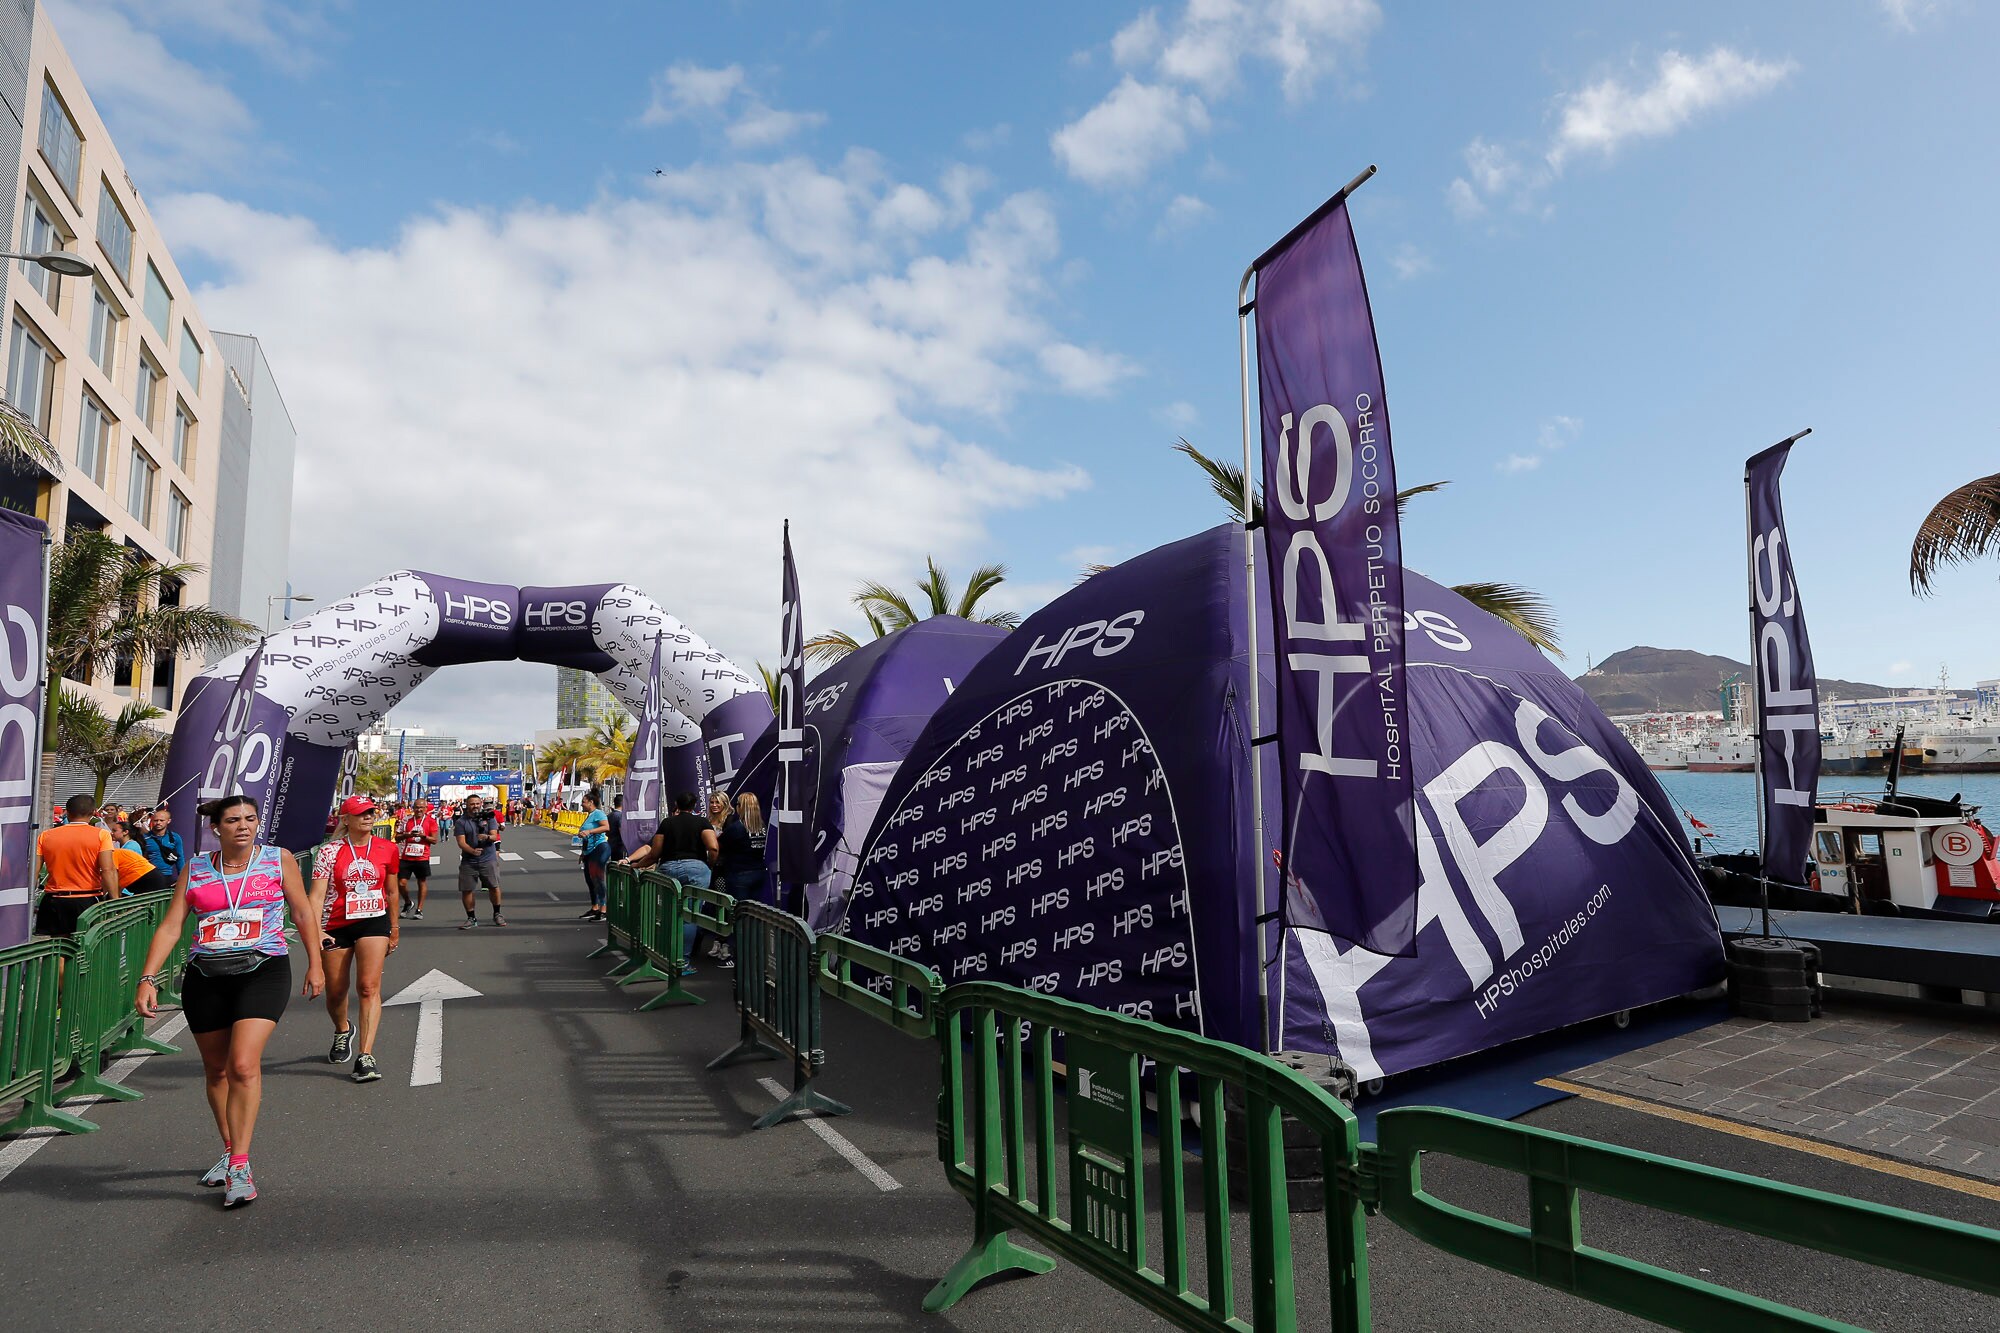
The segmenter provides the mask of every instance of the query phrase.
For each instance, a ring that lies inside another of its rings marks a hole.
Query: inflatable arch
[[[670,792],[726,783],[773,715],[765,690],[641,591],[624,584],[516,587],[400,570],[264,638],[258,675],[246,704],[236,704],[238,682],[255,646],[222,659],[189,684],[170,746],[161,788],[178,824],[193,829],[197,803],[226,791],[233,769],[240,789],[260,802],[266,840],[296,851],[318,844],[345,750],[439,667],[484,661],[527,660],[593,671],[637,718],[657,641],[662,651],[663,700],[660,715],[664,789]],[[628,820],[628,838],[651,835]]]

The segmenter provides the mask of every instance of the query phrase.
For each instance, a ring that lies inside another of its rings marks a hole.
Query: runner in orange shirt
[[[37,844],[38,857],[48,870],[48,881],[36,918],[35,933],[52,937],[70,937],[75,931],[78,919],[89,906],[117,895],[121,884],[110,832],[89,822],[97,814],[98,804],[92,796],[80,794],[70,797],[65,806],[67,822],[40,834]]]

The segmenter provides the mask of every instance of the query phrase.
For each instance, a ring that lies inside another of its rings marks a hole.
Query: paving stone
[[[1842,1051],[1816,1057],[1807,1063],[1806,1068],[1830,1071],[1843,1074],[1860,1072],[1874,1067],[1879,1061],[1875,1058],[1846,1051]]]
[[[1935,1077],[1919,1085],[1922,1091],[1976,1102],[1982,1098],[2000,1092],[2000,1081],[1967,1076],[1961,1073],[1950,1073]]]
[[[1854,1118],[1857,1122],[1896,1127],[1905,1132],[1931,1129],[1948,1118],[1940,1114],[1888,1105],[1883,1105],[1857,1112]]]
[[[1946,1116],[1954,1115],[1969,1109],[1972,1103],[1966,1099],[1941,1095],[1924,1088],[1902,1092],[1887,1102],[1890,1107],[1899,1107]]]
[[[1806,1099],[1810,1104],[1823,1109],[1853,1113],[1865,1110],[1882,1103],[1885,1099],[1873,1091],[1855,1088],[1848,1084],[1841,1084],[1812,1093]]]
[[[1936,1126],[1938,1133],[1954,1139],[1966,1140],[1992,1148],[2000,1148],[2000,1120],[1969,1113],[1962,1113],[1944,1120]]]
[[[1926,1075],[1913,1072],[1918,1069],[1945,1069],[1961,1064],[1964,1058],[1952,1052],[1928,1047],[1922,1047],[1904,1052],[1880,1065],[1883,1070],[1895,1070],[1899,1066],[1905,1067],[1898,1071],[1901,1076],[1920,1078]]]
[[[1716,1041],[1706,1043],[1703,1049],[1721,1052],[1734,1057],[1750,1056],[1771,1049],[1775,1043],[1770,1040],[1746,1037],[1740,1034]]]

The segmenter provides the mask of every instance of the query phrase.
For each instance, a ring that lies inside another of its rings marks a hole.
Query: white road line
[[[561,898],[555,891],[547,891],[547,896],[551,902],[561,902]]]
[[[0,1182],[4,1182],[11,1174],[51,1140],[63,1136],[62,1130],[38,1129],[29,1131],[0,1149]],[[104,1081],[119,1084],[143,1061],[151,1056],[153,1052],[138,1052],[117,1060],[104,1071]],[[186,1015],[177,1012],[147,1034],[162,1041],[169,1041],[186,1028]],[[92,1096],[67,1103],[63,1109],[74,1110],[108,1099]]]
[[[524,859],[520,853],[508,852],[503,851],[499,853],[499,858],[503,861],[514,862],[518,862]]]
[[[437,856],[432,856],[430,859],[430,864],[435,866],[441,864],[441,857]]]
[[[837,1131],[825,1120],[815,1115],[802,1117],[803,1123],[853,1166],[881,1191],[888,1192],[901,1188],[899,1182]],[[769,1078],[761,1078],[758,1083],[780,1101],[790,1094],[779,1082]]]
[[[565,859],[561,853],[555,851],[541,850],[536,853],[539,858],[553,860],[560,860]]]

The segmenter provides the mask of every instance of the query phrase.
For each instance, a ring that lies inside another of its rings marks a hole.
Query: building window
[[[30,193],[24,198],[21,249],[25,254],[40,254],[64,249],[64,238],[35,194]],[[60,275],[24,259],[20,264],[24,276],[52,310],[56,308],[60,289]]]
[[[122,283],[130,290],[134,229],[107,180],[101,186],[97,220],[97,240],[106,257]]]
[[[88,347],[91,358],[106,375],[115,379],[118,334],[122,316],[111,303],[109,295],[100,284],[93,283]]]
[[[149,260],[147,266],[144,307],[146,317],[160,335],[163,345],[171,333],[172,299],[165,282],[155,264]]]
[[[142,351],[139,357],[139,365],[135,390],[135,406],[139,420],[157,437],[160,431],[160,425],[157,413],[162,397],[159,390],[164,375],[149,355]]]
[[[135,444],[132,450],[131,471],[128,481],[127,509],[144,526],[150,527],[156,483],[157,467],[141,447]]]
[[[81,139],[75,124],[52,84],[45,84],[38,144],[41,154],[56,177],[74,200],[78,196],[81,158]]]
[[[100,487],[106,486],[111,436],[111,415],[90,393],[84,393],[81,403],[76,458],[78,469]]]
[[[165,537],[167,548],[177,557],[184,556],[191,504],[177,487],[171,487],[167,509]]]
[[[183,321],[181,325],[181,344],[179,354],[180,367],[190,386],[199,392],[201,385],[203,351],[190,326]]]
[[[184,403],[177,402],[172,443],[172,454],[175,465],[184,475],[193,476],[194,467],[195,435],[193,422]]]
[[[45,435],[50,425],[56,358],[41,337],[16,316],[13,321],[7,385],[8,398],[19,410],[28,415]]]

